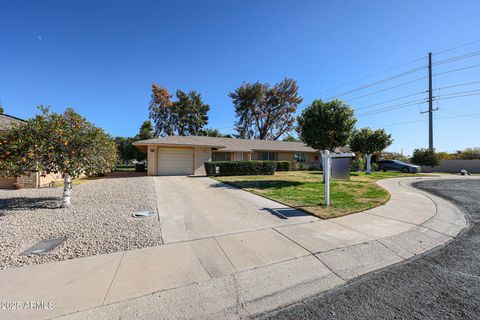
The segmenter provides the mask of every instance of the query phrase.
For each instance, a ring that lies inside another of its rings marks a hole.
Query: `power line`
[[[460,95],[456,96],[444,97],[440,99],[443,100],[458,98],[472,96],[480,95],[480,91],[477,92],[479,93],[475,93]]]
[[[419,100],[406,102],[401,104],[395,105],[374,110],[358,114],[357,117],[360,117],[372,115],[379,113],[405,108],[410,106],[422,104],[429,101],[425,99],[421,99]],[[459,92],[454,93],[437,96],[436,95],[435,100],[439,99],[442,100],[464,97],[469,96],[480,95],[480,90],[473,90],[469,91]]]
[[[376,106],[387,103],[404,99],[405,98],[421,94],[428,92],[426,91],[421,91],[419,92],[407,95],[392,99],[386,100],[373,104],[357,108],[355,108],[356,111],[366,109],[371,107]]]
[[[443,99],[445,97],[456,95],[468,94],[472,93],[476,93],[480,92],[480,89],[476,89],[474,90],[465,91],[461,92],[458,92],[447,94],[438,95],[436,98]]]
[[[416,82],[423,80],[428,78],[428,76],[424,77],[423,77],[408,81],[391,87],[386,88],[366,94],[359,96],[346,100],[347,102],[355,100],[369,96],[396,88]],[[480,66],[480,64],[474,64],[476,65],[471,65],[466,67],[450,70],[435,74],[432,76],[438,76],[455,72],[466,70],[471,68],[475,68]]]
[[[408,62],[397,65],[394,66],[375,73],[368,75],[358,79],[347,82],[338,85],[327,89],[323,91],[326,92],[343,87],[349,84],[355,83],[363,80],[368,79],[383,73],[400,68],[401,67],[406,66],[425,59],[425,57],[421,57],[410,61]]]
[[[434,91],[436,90],[440,90],[452,88],[456,87],[465,86],[473,84],[477,84],[480,83],[480,81],[474,81],[472,82],[464,83],[452,85],[447,86],[443,87],[441,87],[433,89]]]
[[[409,101],[404,103],[386,107],[358,114],[357,117],[359,117],[371,115],[384,112],[389,111],[395,110],[411,106],[421,104],[428,102],[426,99],[418,99],[420,100]]]
[[[432,75],[435,76],[442,75],[454,72],[466,70],[472,68],[479,67],[480,65],[480,64],[474,64],[476,65],[471,65],[466,67],[450,70],[443,72]]]
[[[461,60],[479,55],[480,55],[480,51],[476,51],[472,52],[458,56],[438,61],[432,64],[434,65],[434,66],[452,62]]]
[[[451,51],[476,43],[478,43],[480,42],[480,38],[479,40],[476,40],[465,43],[460,45],[443,50],[438,52],[434,52],[433,55],[436,55]]]
[[[427,67],[417,67],[395,75],[373,82],[353,89],[343,92],[334,96],[328,97],[327,100],[334,98],[343,96],[371,87],[399,78],[412,73],[425,69]],[[433,63],[434,66],[461,60],[472,57],[480,55],[480,51],[475,51],[469,53],[454,57],[453,57]]]
[[[423,119],[421,120],[406,121],[404,122],[392,123],[384,125],[378,126],[376,127],[383,127],[396,126],[408,124],[424,122],[428,121],[428,119]],[[440,117],[436,117],[435,120],[440,120],[445,119],[456,118],[467,117],[480,116],[480,113],[475,113],[471,114],[461,114],[449,116]]]
[[[401,83],[397,85],[386,88],[376,91],[359,96],[346,100],[347,102],[355,100],[369,96],[396,88],[403,86],[420,81],[429,78],[427,77],[422,77],[420,78],[415,79],[405,82]]]
[[[426,68],[425,66],[424,66],[412,69],[406,71],[386,78],[367,84],[341,93],[330,97],[326,99],[329,100],[333,98],[344,96],[373,86],[396,79],[415,72],[422,70]]]

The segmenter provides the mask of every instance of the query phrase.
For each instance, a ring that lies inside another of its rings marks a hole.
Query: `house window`
[[[212,161],[231,161],[231,153],[229,152],[213,152],[212,155]]]
[[[275,152],[260,152],[259,155],[259,159],[262,160],[276,160],[277,157]]]
[[[295,161],[300,163],[304,163],[306,162],[306,158],[304,153],[295,153],[294,158]]]

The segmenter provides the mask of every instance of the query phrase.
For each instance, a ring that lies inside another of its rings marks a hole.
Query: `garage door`
[[[193,174],[193,149],[162,148],[158,148],[158,175],[189,175]]]

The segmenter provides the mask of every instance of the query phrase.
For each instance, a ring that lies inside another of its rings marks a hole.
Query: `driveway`
[[[299,223],[319,220],[319,219],[303,212],[245,191],[234,188],[207,177],[162,176],[154,178],[157,204],[161,222],[162,233],[164,242],[167,243],[197,239],[246,231],[263,229]]]

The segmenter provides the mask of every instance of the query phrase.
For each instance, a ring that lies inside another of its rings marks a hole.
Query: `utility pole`
[[[422,114],[428,112],[429,114],[429,150],[432,151],[434,150],[433,143],[433,111],[439,110],[437,109],[439,108],[433,109],[433,89],[432,82],[433,78],[432,73],[432,55],[431,51],[428,55],[428,61],[429,81],[428,98],[429,108],[427,112],[421,112]]]

